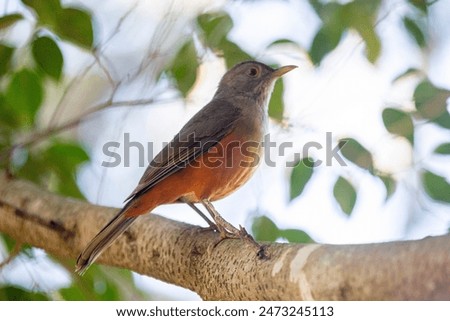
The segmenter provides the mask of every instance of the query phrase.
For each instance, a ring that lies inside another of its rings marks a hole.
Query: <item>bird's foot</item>
[[[215,232],[219,232],[218,226],[213,223],[208,226],[206,227],[199,227],[201,233],[202,232],[208,232],[212,231]]]
[[[208,211],[216,224],[218,232],[220,233],[220,240],[212,247],[214,248],[220,244],[223,240],[231,238],[234,239],[240,239],[245,241],[249,243],[257,249],[257,257],[261,259],[267,259],[268,257],[266,254],[265,247],[257,243],[252,236],[248,233],[244,227],[239,226],[239,230],[230,223],[223,218],[217,211],[208,199],[203,199],[202,203]]]
[[[269,257],[266,252],[266,246],[262,245],[255,241],[252,235],[247,232],[245,228],[240,225],[239,228],[239,235],[241,239],[249,243],[254,247],[256,248],[257,252],[257,257],[260,259],[268,259]]]
[[[213,248],[217,247],[220,243],[227,239],[240,239],[248,243],[258,250],[256,254],[259,259],[267,259],[269,258],[266,252],[266,245],[261,245],[255,241],[251,234],[248,233],[244,227],[240,226],[239,225],[239,229],[236,229],[231,232],[225,229],[220,229],[219,234],[220,232],[220,239],[214,244]]]

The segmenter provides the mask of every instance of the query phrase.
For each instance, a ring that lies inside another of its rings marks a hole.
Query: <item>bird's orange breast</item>
[[[166,178],[150,189],[144,194],[135,199],[127,213],[128,216],[135,216],[140,215],[152,210],[156,207],[163,204],[173,203],[182,197],[191,202],[198,202],[205,198],[211,201],[220,199],[230,194],[247,182],[257,167],[259,163],[261,155],[261,142],[248,139],[232,133],[225,137],[217,144],[201,155],[196,160],[177,172]]]

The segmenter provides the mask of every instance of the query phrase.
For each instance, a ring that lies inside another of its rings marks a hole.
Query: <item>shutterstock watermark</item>
[[[153,166],[169,166],[186,167],[189,163],[189,167],[206,166],[211,168],[220,167],[232,167],[236,166],[247,167],[257,166],[261,160],[269,167],[278,166],[272,158],[273,154],[280,156],[292,155],[292,160],[285,161],[285,167],[294,167],[301,159],[308,158],[313,159],[312,154],[320,150],[325,155],[324,160],[316,159],[311,162],[311,167],[323,166],[331,166],[335,160],[340,166],[348,166],[338,151],[345,145],[345,141],[333,145],[332,132],[325,132],[325,142],[309,141],[303,144],[301,148],[295,147],[293,142],[286,141],[279,143],[271,140],[270,134],[265,135],[262,142],[250,141],[231,140],[226,138],[220,141],[206,140],[193,135],[186,137],[176,137],[162,153],[158,158],[153,155],[153,142],[142,143],[130,140],[130,133],[124,133],[123,143],[115,141],[106,142],[103,146],[102,151],[107,160],[102,161],[102,166],[111,168],[119,166],[130,167],[132,150],[138,155],[139,167],[146,167],[151,161]],[[295,152],[291,151],[295,148]]]

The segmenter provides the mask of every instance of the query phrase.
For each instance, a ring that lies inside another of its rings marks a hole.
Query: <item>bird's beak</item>
[[[298,67],[294,65],[288,65],[279,68],[272,72],[271,76],[274,78],[276,78],[280,77],[290,71]]]

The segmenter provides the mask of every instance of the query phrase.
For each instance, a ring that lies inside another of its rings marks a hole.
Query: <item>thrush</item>
[[[244,238],[259,248],[259,254],[263,250],[242,227],[238,229],[228,222],[220,215],[211,202],[224,198],[235,191],[250,179],[260,161],[262,154],[261,142],[265,133],[268,104],[275,80],[296,67],[291,65],[275,69],[257,61],[247,61],[238,64],[232,68],[223,76],[211,101],[190,119],[175,136],[172,141],[161,150],[150,163],[135,189],[126,200],[126,204],[87,245],[77,259],[76,270],[81,275],[109,245],[113,242],[141,215],[149,213],[159,205],[181,202],[186,203],[204,218],[208,224],[219,232],[222,238]],[[214,223],[194,204],[201,203],[212,217]]]

